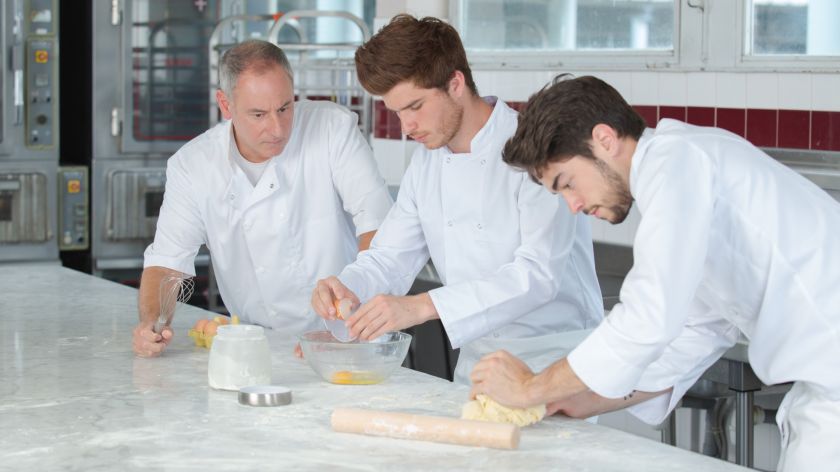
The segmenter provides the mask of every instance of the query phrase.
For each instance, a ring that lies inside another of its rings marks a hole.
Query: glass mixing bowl
[[[376,384],[386,379],[403,362],[411,342],[411,335],[400,332],[390,332],[370,342],[356,340],[351,342],[340,342],[328,331],[311,331],[298,336],[306,360],[314,371],[327,381],[335,384],[354,385]]]

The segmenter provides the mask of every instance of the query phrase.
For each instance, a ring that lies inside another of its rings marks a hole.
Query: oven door
[[[150,242],[154,237],[157,219],[163,199],[166,178],[165,173],[165,167],[136,168],[116,169],[106,174],[106,195],[105,236],[107,240],[114,242],[141,241]]]
[[[4,262],[13,261],[58,260],[58,247],[54,236],[56,205],[56,164],[49,162],[0,162],[0,261]]]
[[[40,172],[13,172],[0,174],[0,243],[4,244],[21,243],[37,243],[47,241],[50,236],[48,209],[47,175]]]
[[[207,41],[222,13],[223,0],[209,0],[205,2],[193,2],[178,0],[133,0],[123,5],[121,34],[122,60],[121,104],[114,117],[121,119],[121,153],[152,153],[171,154],[186,142],[209,128],[209,110],[216,105],[207,99],[211,87],[208,70],[208,48]]]

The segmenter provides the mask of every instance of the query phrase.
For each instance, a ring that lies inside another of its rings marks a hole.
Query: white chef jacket
[[[724,130],[693,126],[664,118],[655,129],[646,130],[637,145],[631,164],[630,189],[643,216],[634,243],[634,264],[620,291],[621,301],[601,325],[568,356],[571,367],[587,386],[604,397],[617,398],[634,389],[653,391],[674,387],[673,393],[636,405],[630,411],[650,424],[662,421],[696,379],[743,333],[749,340],[749,359],[754,372],[766,385],[800,380],[828,399],[840,400],[840,238],[840,204],[815,185],[742,139]]]
[[[369,146],[359,131],[355,114],[331,102],[319,101],[300,101],[295,104],[291,135],[283,152],[271,159],[257,184],[253,186],[230,154],[231,122],[225,121],[187,143],[168,160],[166,189],[154,241],[145,251],[144,267],[161,266],[195,275],[194,259],[202,243],[209,248],[221,295],[228,310],[245,321],[295,334],[320,326],[319,319],[310,309],[310,296],[317,280],[335,273],[354,260],[358,247],[356,236],[377,229],[393,202],[378,171]]]
[[[602,299],[595,271],[590,225],[585,217],[573,215],[557,198],[530,180],[527,174],[508,167],[501,158],[502,147],[516,130],[517,114],[503,102],[492,97],[485,99],[495,106],[487,122],[471,141],[470,153],[453,153],[446,146],[432,151],[422,147],[417,149],[403,178],[396,202],[374,238],[370,250],[360,253],[356,261],[341,272],[338,278],[363,301],[381,293],[404,295],[430,256],[444,286],[428,292],[454,348],[462,347],[482,338],[492,342],[473,357],[506,347],[504,341],[593,328],[603,317]],[[470,372],[458,360],[461,377]],[[554,360],[566,354],[558,346]],[[527,344],[519,342],[509,346],[515,347]]]

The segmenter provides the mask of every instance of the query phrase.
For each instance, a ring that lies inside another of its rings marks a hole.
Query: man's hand
[[[528,391],[528,382],[536,376],[525,363],[516,357],[505,351],[497,351],[483,357],[475,366],[470,376],[473,385],[470,394],[471,400],[478,394],[485,394],[501,404],[509,407],[524,408],[534,406]]]
[[[161,334],[155,333],[153,330],[154,324],[150,324],[142,322],[137,325],[133,331],[133,349],[136,355],[142,357],[155,357],[160,356],[163,351],[173,338],[173,333],[170,327],[165,326]]]
[[[349,299],[353,302],[353,306],[358,306],[360,303],[358,297],[351,291],[335,276],[332,276],[318,281],[311,297],[311,304],[315,312],[324,319],[332,320],[336,319],[337,313],[336,309],[334,305],[334,301],[344,299]]]
[[[390,331],[395,331],[414,326],[439,316],[427,292],[419,295],[409,296],[402,296],[378,295],[360,307],[347,322],[351,335],[363,340],[372,340]]]

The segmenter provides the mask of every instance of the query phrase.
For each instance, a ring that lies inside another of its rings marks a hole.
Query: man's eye
[[[260,119],[258,118],[262,118],[264,115],[264,113],[257,113],[253,114],[254,117]]]

